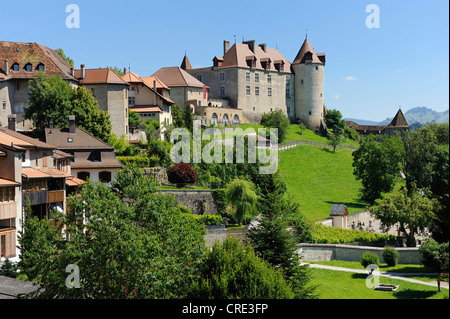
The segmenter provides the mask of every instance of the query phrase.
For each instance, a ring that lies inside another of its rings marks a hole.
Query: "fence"
[[[294,140],[296,141],[291,141],[278,144],[278,150],[286,150],[297,146],[301,144],[306,145],[311,145],[315,146],[326,147],[330,146],[330,145],[326,143],[313,141],[299,140]],[[346,149],[355,150],[359,148],[357,147],[346,145],[337,145],[337,147],[335,148],[342,149]]]

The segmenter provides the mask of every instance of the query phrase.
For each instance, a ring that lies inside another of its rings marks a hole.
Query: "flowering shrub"
[[[192,184],[196,182],[197,180],[197,171],[192,168],[189,164],[185,163],[180,163],[171,167],[168,173],[168,179],[170,183],[177,184]]]

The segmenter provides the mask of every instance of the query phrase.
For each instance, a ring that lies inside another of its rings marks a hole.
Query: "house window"
[[[272,80],[271,75],[272,74],[268,74],[267,77],[267,82],[270,83],[271,83],[271,78]]]
[[[270,86],[268,89],[268,96],[272,96],[272,89]]]
[[[19,72],[19,65],[18,63],[14,63],[11,68],[13,70],[11,71],[18,72]]]
[[[129,106],[134,106],[135,104],[135,97],[129,97],[128,100]]]
[[[246,95],[250,95],[251,93],[251,87],[250,86],[246,86]]]
[[[258,86],[256,86],[255,89],[255,95],[259,96],[259,91],[260,91]]]
[[[36,69],[39,71],[45,71],[45,69],[44,64],[40,63],[40,65],[39,63]]]
[[[224,81],[225,79],[225,73],[220,73],[220,81]]]
[[[32,65],[31,63],[27,63],[24,68],[25,68],[25,71],[28,72],[32,72]]]
[[[246,81],[250,81],[250,72],[246,72]]]
[[[99,178],[100,182],[104,183],[108,183],[111,182],[111,172],[107,171],[103,171],[99,173]]]
[[[81,179],[82,180],[87,181],[88,178],[90,178],[90,173],[88,172],[78,172],[77,174],[77,178]]]
[[[7,187],[3,188],[0,188],[0,202],[4,202],[13,201],[15,200],[15,188],[13,187]]]
[[[220,95],[225,95],[225,86],[221,86],[220,89]]]
[[[101,162],[101,152],[99,151],[95,151],[91,152],[90,156],[90,160],[93,162]]]
[[[255,82],[259,82],[259,73],[255,73]]]

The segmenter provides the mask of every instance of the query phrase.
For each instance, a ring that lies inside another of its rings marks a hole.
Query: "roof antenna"
[[[234,35],[235,45],[236,43],[236,35]]]
[[[307,34],[308,30],[307,28],[306,31],[306,38],[307,40],[308,32]]]

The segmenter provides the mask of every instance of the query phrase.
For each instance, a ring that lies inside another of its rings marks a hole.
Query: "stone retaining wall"
[[[208,190],[159,190],[159,192],[167,194],[172,194],[179,205],[189,208],[194,214],[202,214],[206,213],[211,214],[217,214],[217,207],[215,201],[213,197],[213,192]]]
[[[303,260],[308,261],[328,261],[332,260],[355,261],[360,261],[363,254],[367,251],[378,255],[381,263],[385,263],[382,254],[384,248],[377,247],[345,245],[333,244],[309,244],[303,243],[298,245],[298,252],[303,254]],[[398,264],[421,264],[421,258],[418,247],[408,248],[400,248],[396,247],[395,249],[399,252],[399,257]]]

